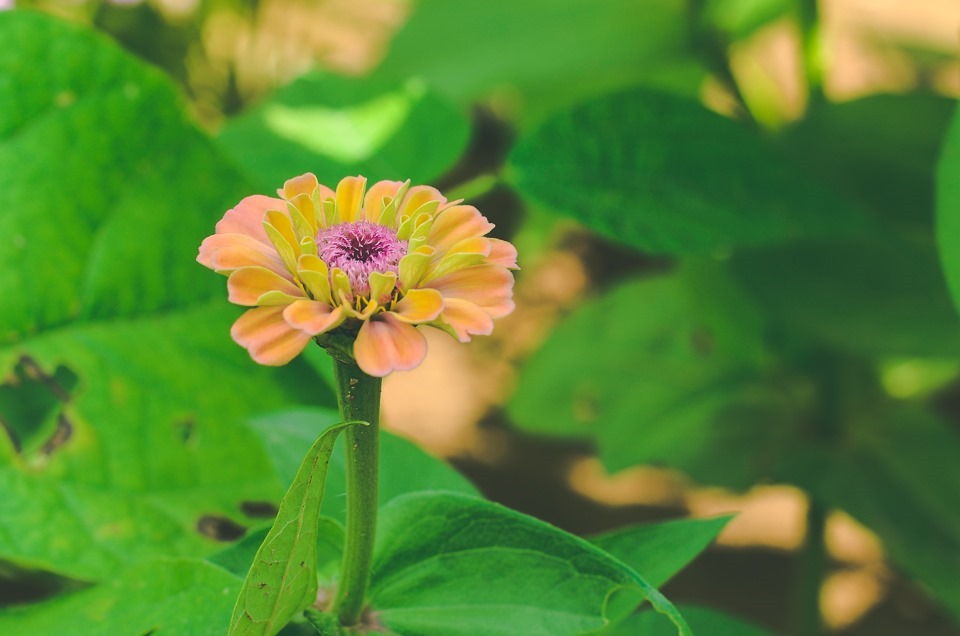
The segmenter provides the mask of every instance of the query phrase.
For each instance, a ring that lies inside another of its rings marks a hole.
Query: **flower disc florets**
[[[245,198],[217,224],[216,234],[204,240],[197,261],[228,277],[229,301],[251,308],[235,322],[230,334],[261,364],[283,365],[302,351],[312,337],[340,333],[353,339],[352,353],[359,366],[369,375],[382,376],[392,371],[416,367],[426,355],[426,340],[417,327],[424,324],[442,329],[463,342],[492,332],[493,320],[512,312],[513,275],[509,270],[516,269],[516,250],[507,242],[485,236],[494,227],[473,207],[449,201],[434,188],[384,180],[367,188],[363,177],[347,177],[333,190],[318,183],[314,175],[308,174],[286,181],[277,198],[256,195]]]

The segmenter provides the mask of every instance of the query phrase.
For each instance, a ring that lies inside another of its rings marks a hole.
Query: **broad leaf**
[[[960,108],[955,113],[944,145],[937,172],[936,206],[937,238],[940,251],[940,255],[955,305],[960,308]]]
[[[257,553],[245,580],[231,619],[230,635],[262,635],[271,636],[281,629],[295,615],[313,604],[317,594],[317,557],[318,525],[328,466],[335,441],[342,430],[353,425],[369,425],[364,422],[347,422],[325,429],[307,453],[291,486],[284,497],[273,525]]]
[[[244,170],[266,191],[272,191],[290,177],[307,172],[316,173],[321,182],[333,187],[345,175],[362,174],[372,181],[384,179],[399,180],[411,179],[415,183],[429,183],[453,166],[465,149],[469,134],[469,123],[464,113],[429,91],[422,82],[372,82],[331,76],[307,75],[279,91],[267,101],[227,123],[219,138],[221,145]]]
[[[196,248],[226,208],[250,190],[232,170],[224,166],[212,144],[188,121],[183,104],[167,80],[102,37],[37,13],[0,12],[0,184],[0,247],[0,378],[38,377],[54,398],[47,411],[0,413],[0,418],[22,420],[0,432],[0,558],[88,580],[109,576],[125,561],[160,554],[201,555],[217,549],[216,539],[235,538],[252,519],[242,511],[251,503],[275,500],[282,491],[256,438],[239,425],[254,412],[295,402],[332,400],[321,381],[300,363],[279,371],[257,367],[229,337],[229,326],[239,311],[226,305],[222,279],[195,264]],[[4,388],[15,403],[21,386],[8,383]],[[72,388],[59,382],[60,377],[76,378]],[[35,444],[30,430],[46,440]]]
[[[859,211],[838,194],[790,168],[764,141],[741,125],[712,112],[690,99],[638,89],[601,98],[549,119],[541,127],[520,140],[512,155],[513,179],[522,193],[614,240],[642,250],[659,253],[707,252],[730,246],[777,243],[802,236],[822,236],[850,233],[866,224]]]
[[[400,495],[421,490],[442,490],[476,495],[476,489],[462,476],[444,462],[428,455],[414,444],[386,431],[382,431],[380,441],[380,477],[379,500],[381,506]],[[261,437],[284,483],[290,483],[302,457],[319,430],[341,420],[338,411],[322,409],[302,409],[271,414],[253,419],[249,424]],[[342,443],[338,443],[334,450],[322,508],[324,514],[342,521],[345,517],[345,461]]]
[[[682,618],[665,598],[630,568],[583,540],[563,532],[543,522],[480,499],[445,493],[420,493],[399,497],[382,509],[369,600],[380,621],[401,635],[430,634],[485,636],[515,634],[559,636],[597,629],[622,615],[607,616],[611,607],[629,611],[644,596],[657,610],[669,616],[681,635],[690,633]],[[611,602],[615,594],[621,601]]]
[[[680,605],[679,607],[694,633],[709,636],[773,636],[773,633],[740,619],[715,610],[696,606]],[[599,633],[603,636],[671,636],[673,632],[654,612],[645,611],[636,614],[616,625]]]
[[[155,559],[139,564],[96,586],[32,606],[0,610],[0,634],[82,634],[86,636],[115,636],[139,634],[188,634],[192,636],[221,636],[227,631],[230,609],[240,588],[240,579],[207,561],[185,559]]]
[[[687,565],[712,542],[732,517],[727,516],[708,519],[686,519],[634,526],[613,531],[590,539],[596,545],[640,573],[653,586],[660,587]]]

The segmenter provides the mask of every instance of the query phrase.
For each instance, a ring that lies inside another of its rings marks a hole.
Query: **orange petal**
[[[345,177],[339,183],[336,190],[336,199],[339,222],[353,222],[358,220],[365,189],[366,179],[361,176],[356,177]]]
[[[342,307],[334,308],[325,303],[311,300],[299,300],[287,305],[283,312],[283,317],[290,326],[303,331],[311,336],[316,336],[338,326],[344,321],[345,315]]]
[[[285,210],[285,203],[281,200],[261,195],[253,195],[243,199],[233,208],[227,211],[222,219],[216,225],[217,234],[236,233],[245,234],[264,244],[271,244],[261,224],[267,211],[272,210]]]
[[[285,304],[283,298],[300,298],[304,297],[302,290],[294,283],[275,272],[265,268],[255,266],[242,268],[231,273],[228,279],[228,300],[233,303],[246,306],[254,306],[262,303],[261,297],[271,293],[270,304]]]
[[[384,199],[394,199],[404,185],[404,182],[396,181],[379,181],[371,186],[367,191],[363,203],[363,219],[375,223],[379,223],[384,206]]]
[[[512,274],[502,266],[483,264],[459,270],[424,283],[424,287],[436,289],[441,292],[445,300],[449,298],[458,298],[469,301],[482,308],[495,319],[511,313],[515,306],[512,299],[514,278]]]
[[[458,205],[445,209],[438,214],[435,220],[428,239],[428,243],[433,246],[441,253],[451,248],[459,242],[472,237],[482,237],[495,227],[473,206]]]
[[[236,342],[247,349],[254,360],[261,364],[275,366],[286,364],[300,353],[311,339],[310,335],[289,326],[283,318],[283,307],[259,307],[247,311],[236,321],[231,329],[231,335]]]
[[[245,234],[230,233],[232,234],[217,234],[207,237],[200,246],[197,261],[203,265],[220,273],[227,273],[240,268],[250,266],[261,266],[283,275],[286,270],[281,260],[274,249]]]
[[[399,320],[390,313],[382,313],[370,320],[364,322],[354,343],[354,356],[359,367],[367,374],[378,377],[382,377],[395,370],[407,370],[418,366],[425,357],[427,349],[426,339],[416,328]]]
[[[393,311],[400,320],[409,323],[422,323],[431,321],[437,318],[444,309],[444,298],[436,289],[411,289],[397,304]]]
[[[316,176],[311,173],[308,173],[292,178],[286,181],[282,190],[278,190],[278,194],[287,200],[291,200],[298,195],[302,194],[311,195],[319,184]]]
[[[490,263],[501,265],[510,269],[519,269],[517,262],[517,250],[511,243],[498,239],[490,238],[491,248],[491,252],[486,260]]]
[[[487,312],[473,303],[462,299],[448,298],[445,302],[442,319],[453,331],[460,342],[470,342],[471,335],[489,335],[493,330],[493,320]]]

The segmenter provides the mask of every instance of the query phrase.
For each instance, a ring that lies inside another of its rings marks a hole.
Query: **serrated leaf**
[[[293,482],[283,500],[273,525],[256,554],[252,566],[247,574],[231,619],[230,636],[273,636],[297,613],[312,605],[317,599],[317,554],[318,524],[328,467],[335,442],[340,432],[350,426],[369,424],[362,422],[346,422],[328,427],[319,437],[307,453]]]
[[[640,88],[594,100],[548,119],[540,128],[521,138],[511,156],[514,182],[523,194],[609,238],[644,251],[659,253],[702,253],[732,246],[778,243],[799,237],[849,234],[867,225],[859,210],[840,195],[791,168],[752,131],[701,106],[693,100]]]
[[[378,619],[390,629],[405,635],[489,636],[513,634],[560,636],[598,629],[609,621],[608,606],[615,605],[628,611],[644,598],[673,621],[679,634],[691,633],[675,608],[636,572],[587,542],[530,517],[480,499],[445,493],[417,493],[397,498],[381,511],[369,599]],[[632,600],[612,603],[614,595],[627,595]]]
[[[590,538],[591,542],[640,573],[653,586],[660,587],[688,564],[712,542],[732,517],[726,516],[709,519],[686,519],[641,525],[620,529]]]
[[[27,368],[49,386],[56,403],[48,413],[57,426],[44,443],[20,446],[9,430],[0,430],[0,478],[5,488],[0,503],[0,558],[86,580],[110,577],[124,562],[159,554],[202,555],[216,550],[221,539],[234,538],[251,520],[242,511],[243,503],[276,500],[282,491],[256,438],[239,425],[254,412],[305,401],[333,401],[319,379],[300,363],[278,371],[258,367],[229,337],[229,325],[239,312],[225,303],[222,279],[195,264],[196,248],[226,208],[251,191],[189,120],[183,103],[167,79],[101,36],[37,13],[0,12],[0,188],[0,255],[0,382]],[[55,382],[61,371],[77,379],[72,390]]]

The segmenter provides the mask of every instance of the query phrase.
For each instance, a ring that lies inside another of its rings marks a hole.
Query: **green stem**
[[[824,55],[821,24],[818,4],[819,0],[801,0],[799,7],[800,26],[802,35],[802,45],[804,62],[809,98],[812,103],[823,99],[823,93]]]
[[[353,426],[344,431],[346,456],[346,532],[343,557],[333,612],[344,627],[354,626],[359,622],[363,611],[366,591],[369,584],[377,516],[378,488],[379,412],[381,388],[381,379],[366,375],[353,361],[339,355],[334,355],[338,394],[341,416],[344,421],[357,420],[368,422],[370,426]]]
[[[825,534],[828,508],[811,496],[809,503],[807,518],[807,537],[799,566],[795,596],[795,618],[796,636],[820,636],[823,632],[820,609],[820,592],[827,569],[827,550],[825,540]]]

